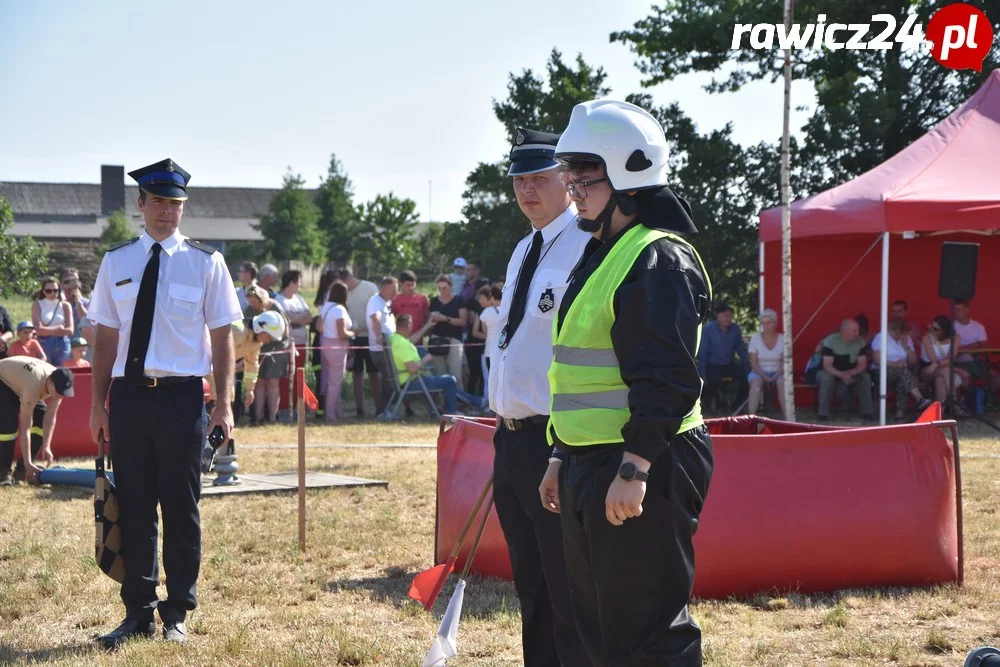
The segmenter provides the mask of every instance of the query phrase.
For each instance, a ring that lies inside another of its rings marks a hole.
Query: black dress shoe
[[[155,636],[156,624],[155,619],[144,619],[126,618],[118,628],[107,634],[98,637],[97,642],[104,648],[108,650],[115,650],[131,638],[136,637],[142,637],[149,638]]]
[[[188,634],[185,625],[183,621],[164,621],[163,636],[165,640],[181,644],[185,644],[188,639]]]

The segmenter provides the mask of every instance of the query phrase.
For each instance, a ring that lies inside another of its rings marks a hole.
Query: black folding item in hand
[[[498,347],[504,349],[508,346],[523,319],[526,308],[527,295],[530,288],[530,284],[538,264],[543,243],[542,232],[536,231],[533,236],[531,246],[521,266],[517,279],[507,323],[500,333],[498,340]]]
[[[156,291],[160,262],[160,253],[162,248],[158,242],[152,246],[152,256],[147,263],[141,281],[133,316],[124,376],[127,383],[131,386],[137,386],[141,384],[144,373],[144,366],[150,340],[156,301]]]
[[[124,562],[121,552],[121,531],[119,523],[119,503],[115,487],[107,475],[105,468],[105,455],[106,441],[102,439],[99,446],[96,468],[94,506],[96,535],[95,550],[95,559],[99,568],[113,580],[122,583],[125,575]],[[110,468],[110,456],[108,465]]]

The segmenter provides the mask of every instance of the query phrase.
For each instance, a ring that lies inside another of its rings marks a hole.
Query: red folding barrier
[[[806,593],[865,586],[918,586],[962,581],[960,484],[957,448],[946,436],[950,423],[928,423],[854,429],[796,424],[752,417],[709,421],[715,452],[715,471],[695,541],[697,569],[694,595],[704,598],[720,598],[774,590]],[[452,427],[443,422],[438,443],[438,496],[435,563],[443,563],[492,468],[494,421],[458,419]],[[487,526],[472,570],[482,574],[510,578],[510,565],[503,535],[494,515]]]

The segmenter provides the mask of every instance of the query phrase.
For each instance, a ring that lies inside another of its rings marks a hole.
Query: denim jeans
[[[429,391],[442,391],[445,399],[445,413],[457,414],[457,401],[479,408],[485,407],[483,398],[468,393],[458,389],[455,377],[450,375],[423,376],[424,383]]]

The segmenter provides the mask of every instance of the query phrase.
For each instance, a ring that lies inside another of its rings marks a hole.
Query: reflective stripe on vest
[[[710,293],[711,289],[707,273],[699,255],[686,241],[670,233],[637,225],[623,235],[584,285],[566,313],[565,323],[560,329],[558,316],[554,322],[553,339],[553,361],[548,374],[551,388],[549,444],[556,438],[570,446],[620,443],[624,441],[622,429],[629,419],[628,388],[623,381],[611,338],[611,330],[615,322],[614,301],[615,293],[646,246],[662,238],[690,248],[697,259]],[[678,432],[682,433],[702,424],[701,406],[699,400],[684,419]],[[700,343],[701,329],[699,324],[696,345]]]

